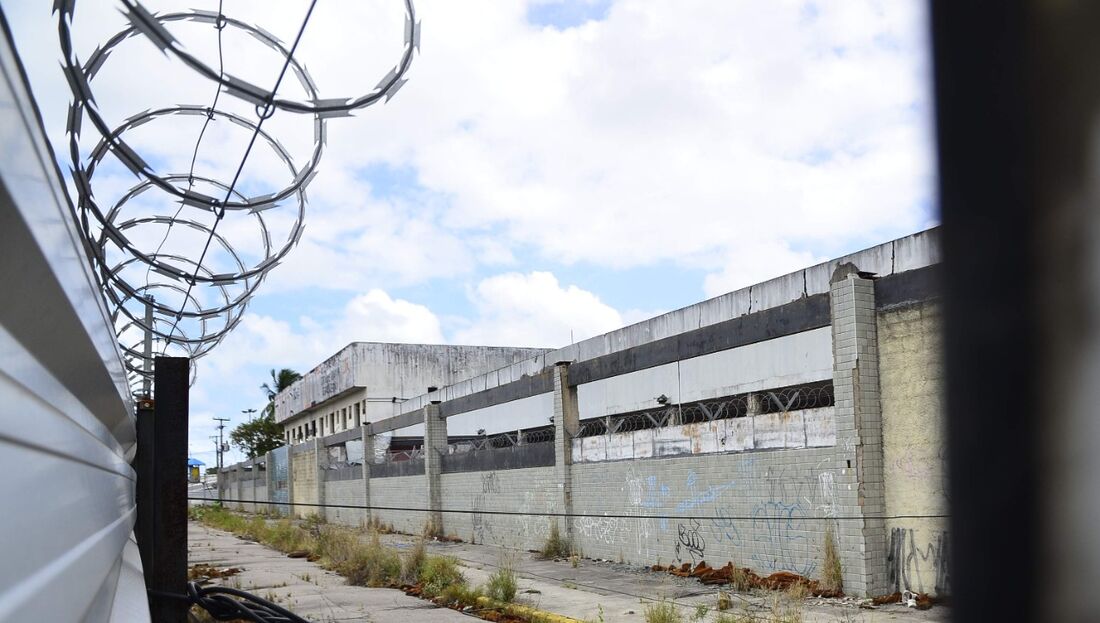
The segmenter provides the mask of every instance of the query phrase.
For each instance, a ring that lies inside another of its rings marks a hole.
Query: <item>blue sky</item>
[[[261,287],[238,327],[212,354],[199,360],[192,400],[192,455],[211,463],[214,415],[241,421],[243,409],[264,407],[259,387],[271,367],[305,371],[352,340],[561,346],[599,333],[936,224],[926,5],[916,1],[855,0],[837,3],[787,1],[693,2],[676,1],[424,0],[416,3],[424,35],[407,84],[391,102],[331,123],[319,174],[310,187],[303,239]],[[327,98],[368,91],[393,61],[401,42],[401,2],[374,0],[343,5],[321,3],[298,52]],[[113,56],[92,85],[106,115],[117,121],[143,108],[173,103],[207,103],[212,85],[137,41]],[[63,154],[67,87],[57,65],[56,30],[47,4],[3,1],[55,147]],[[189,162],[198,126],[160,122],[134,134],[142,155],[171,171]],[[230,15],[255,22],[289,41],[305,4],[232,2]],[[240,138],[224,123],[203,140],[196,171],[224,177],[242,151]],[[279,66],[246,38],[228,33],[225,53],[230,70],[263,81]],[[117,12],[87,8],[76,16],[77,47],[83,54],[122,25]],[[312,149],[310,120],[277,113],[269,125],[300,163]],[[286,181],[278,162],[261,152],[249,163],[242,188],[261,193]],[[174,25],[173,32],[190,50],[213,59],[214,30]],[[256,252],[254,222],[227,222],[224,232],[244,249]],[[105,196],[134,182],[106,167],[94,184]],[[275,240],[289,232],[292,208],[268,214]],[[192,253],[193,240],[171,234],[180,253]],[[252,108],[221,98],[224,105],[247,116]],[[148,2],[154,9],[178,8],[169,2]]]

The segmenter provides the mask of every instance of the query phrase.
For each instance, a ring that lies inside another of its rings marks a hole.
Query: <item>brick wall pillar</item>
[[[362,471],[364,494],[364,505],[366,508],[363,515],[363,522],[365,526],[369,526],[374,515],[371,509],[370,480],[370,468],[374,455],[374,437],[369,424],[365,424],[361,426],[361,438],[363,449],[363,458]]]
[[[242,463],[239,463],[234,466],[235,474],[235,489],[234,493],[237,504],[237,510],[243,511],[245,507],[243,502],[244,498],[244,485],[243,476],[244,472]]]
[[[264,455],[266,493],[266,497],[262,501],[270,502],[274,500],[274,494],[276,486],[275,474],[273,457],[273,453],[269,451]],[[277,510],[272,504],[264,504],[260,506],[261,512],[272,514]]]
[[[856,595],[879,595],[887,593],[886,542],[882,436],[874,281],[860,276],[854,265],[846,264],[837,268],[832,277],[830,290],[833,340],[835,409],[837,434],[836,457],[837,502],[835,527],[842,567],[845,592]]]
[[[423,449],[425,460],[425,471],[429,493],[429,510],[427,521],[431,532],[440,535],[444,533],[444,527],[442,513],[442,474],[441,467],[442,457],[447,451],[447,425],[446,420],[440,413],[439,401],[433,401],[424,407],[424,442]]]
[[[252,459],[252,475],[249,499],[251,503],[250,506],[250,512],[254,513],[257,512],[256,496],[257,480],[259,476],[259,459]]]
[[[571,476],[572,452],[572,441],[579,429],[579,412],[576,387],[570,386],[568,376],[569,362],[557,362],[554,369],[554,409],[555,479],[559,492],[557,508],[563,513],[569,514],[573,513],[572,481]],[[558,525],[564,529],[565,535],[571,539],[573,535],[573,522],[571,517],[567,517]]]
[[[293,447],[288,445],[287,456],[287,498],[288,502],[287,509],[288,516],[292,518],[296,516],[297,510],[293,505],[294,497],[293,458]]]
[[[313,438],[316,475],[316,485],[317,489],[316,498],[318,506],[308,510],[327,520],[327,509],[322,506],[326,503],[325,498],[325,480],[327,475],[328,459],[328,452],[322,438]]]

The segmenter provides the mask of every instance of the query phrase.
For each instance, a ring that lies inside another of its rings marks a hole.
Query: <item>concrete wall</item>
[[[257,482],[254,492],[255,497],[251,499],[259,501],[268,501],[267,485]],[[270,505],[264,504],[254,504],[255,512],[262,513],[269,513],[273,511],[273,509]]]
[[[948,509],[941,352],[941,317],[939,303],[929,302],[878,313],[878,335],[880,354],[880,384],[882,396],[885,492],[888,516],[947,515]],[[889,542],[888,566],[891,583],[898,589],[942,594],[949,592],[947,519],[906,519],[887,519]]]
[[[552,393],[543,393],[466,412],[448,418],[448,431],[450,435],[473,435],[483,429],[488,434],[507,431],[545,426],[549,423],[547,414],[552,414]],[[422,434],[422,430],[416,434]]]
[[[493,544],[515,549],[528,550],[541,548],[548,533],[550,518],[536,515],[502,515],[484,514],[484,511],[501,511],[509,513],[546,513],[561,512],[554,503],[557,486],[552,467],[442,474],[443,509],[469,509],[475,512],[468,514],[444,514],[445,532],[471,542]]]
[[[293,484],[291,491],[291,502],[295,504],[317,504],[319,500],[318,491],[318,476],[316,450],[310,449],[292,453],[290,470]],[[320,509],[309,506],[295,506],[291,509],[297,517],[306,517],[313,514],[319,514]]]
[[[325,481],[325,504],[338,505],[364,506],[366,502],[365,485],[362,479]],[[360,526],[364,524],[368,515],[364,509],[327,508],[324,515],[328,521],[351,526]]]
[[[371,507],[391,507],[425,509],[429,508],[427,478],[423,475],[380,478],[371,478],[370,485]],[[381,510],[372,510],[372,515],[376,520],[392,525],[397,531],[413,534],[421,534],[428,515],[424,512]],[[469,500],[461,507],[469,508]]]
[[[703,560],[716,567],[730,560],[760,572],[789,571],[812,577],[819,573],[825,523],[814,518],[831,513],[835,475],[831,449],[801,449],[738,455],[727,454],[573,465],[574,513],[595,515],[573,519],[573,536],[585,556],[647,564],[694,563]],[[603,514],[664,516],[670,519],[599,517]]]
[[[832,341],[830,329],[825,327],[730,349],[707,355],[686,359],[679,363],[680,400],[687,402],[832,378]]]

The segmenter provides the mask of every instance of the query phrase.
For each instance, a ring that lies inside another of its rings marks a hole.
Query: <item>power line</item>
[[[787,514],[778,517],[772,516],[736,516],[719,514],[713,515],[638,515],[610,513],[519,512],[515,511],[460,509],[430,509],[406,507],[329,504],[256,500],[219,499],[196,497],[187,497],[191,501],[217,502],[223,504],[257,504],[295,507],[328,508],[359,510],[379,510],[432,513],[492,515],[535,517],[634,519],[648,519],[688,521],[692,520],[747,521],[783,521],[794,522],[806,520],[828,521],[837,520],[851,521],[873,519],[891,520],[900,519],[946,519],[951,517],[947,514],[919,514],[847,516],[802,516]]]

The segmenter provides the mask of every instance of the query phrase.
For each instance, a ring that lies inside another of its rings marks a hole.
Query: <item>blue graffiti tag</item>
[[[804,543],[808,537],[797,533],[803,528],[805,513],[800,503],[789,504],[781,501],[769,501],[757,506],[752,513],[752,525],[756,539],[764,548],[763,553],[753,554],[752,559],[761,568],[773,571],[789,571],[810,577],[816,568],[816,563],[811,559],[796,554],[794,545]],[[798,551],[804,551],[805,547],[798,547]]]
[[[720,542],[724,540],[729,542],[736,547],[740,547],[742,543],[741,536],[735,524],[733,513],[728,510],[719,509],[715,510],[715,516],[711,521],[714,528],[713,533],[715,537],[716,541]]]

